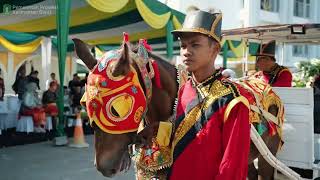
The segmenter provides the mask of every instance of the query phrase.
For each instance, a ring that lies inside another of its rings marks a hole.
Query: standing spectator
[[[0,71],[0,101],[3,101],[3,99],[5,91],[5,87],[3,78],[1,77],[2,73],[1,75],[1,68]]]
[[[68,90],[67,86],[64,86],[64,111],[66,112],[70,112],[71,110],[70,106],[71,102],[71,98],[69,94],[69,90]]]
[[[75,110],[81,106],[80,104],[81,96],[82,98],[81,93],[81,88],[80,84],[76,84],[78,85],[75,85],[74,89],[74,93],[71,96],[72,102],[72,106],[71,104],[73,111],[74,113],[75,111]]]
[[[80,86],[80,79],[78,75],[77,74],[76,72],[73,76],[73,79],[70,81],[69,82],[68,86],[70,90],[70,94],[73,95],[75,92],[75,88],[76,86]]]
[[[80,86],[81,90],[80,88],[81,96],[82,97],[85,91],[85,86],[87,82],[87,80],[89,73],[86,73],[86,74],[85,78],[80,81]]]
[[[32,71],[28,77],[28,82],[32,82],[36,83],[37,86],[40,91],[39,81],[38,74],[39,74],[38,71],[34,70],[36,71]]]
[[[14,83],[12,86],[12,88],[18,96],[19,100],[22,100],[23,95],[26,90],[26,86],[28,82],[28,79],[26,75],[26,64],[23,64],[18,70],[15,82]]]
[[[89,73],[86,73],[86,74],[85,78],[80,81],[81,88],[83,88],[87,82],[87,80]]]
[[[48,79],[46,82],[46,90],[48,90],[50,86],[51,81],[52,82],[54,82],[58,85],[57,90],[59,88],[58,81],[56,79],[56,74],[55,73],[51,73],[50,76],[51,79]]]

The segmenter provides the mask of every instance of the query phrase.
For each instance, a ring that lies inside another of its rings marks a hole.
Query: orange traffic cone
[[[81,116],[80,112],[77,112],[76,117],[76,122],[74,130],[74,136],[73,143],[69,144],[70,147],[74,147],[78,148],[89,147],[89,144],[85,142],[84,134],[83,132]]]

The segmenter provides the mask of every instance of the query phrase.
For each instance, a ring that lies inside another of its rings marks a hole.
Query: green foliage
[[[308,61],[302,61],[295,64],[298,70],[298,72],[294,74],[293,79],[295,85],[293,86],[298,87],[306,87],[306,86],[313,78],[316,75],[320,74],[320,59],[312,59]]]

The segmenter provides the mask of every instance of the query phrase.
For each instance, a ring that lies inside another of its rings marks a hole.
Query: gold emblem
[[[139,123],[141,119],[143,112],[143,108],[141,105],[137,110],[134,115],[134,121],[137,123]]]

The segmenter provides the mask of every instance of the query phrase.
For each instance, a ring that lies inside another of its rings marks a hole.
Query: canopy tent
[[[181,13],[168,7],[160,2],[152,0],[121,0],[117,1],[107,0],[80,0],[71,2],[70,22],[69,33],[69,39],[74,38],[79,38],[92,45],[117,45],[121,42],[122,36],[122,32],[129,32],[131,42],[137,41],[142,37],[147,39],[152,42],[161,43],[166,43],[168,38],[172,39],[170,31],[180,27],[184,19],[184,15]],[[25,0],[21,1],[10,1],[8,4],[2,3],[3,7],[9,6],[9,10],[3,13],[6,18],[0,20],[0,29],[9,32],[21,32],[28,33],[39,36],[55,37],[57,33],[55,19],[55,5],[54,0]],[[168,52],[169,56],[172,56],[172,48]],[[34,39],[30,39],[31,43],[35,44]],[[8,41],[14,44],[18,41]],[[12,47],[10,51],[16,51]],[[172,44],[167,45],[172,46]]]
[[[97,45],[102,50],[108,50],[111,48],[118,47],[122,37],[122,32],[128,32],[130,36],[130,41],[134,42],[143,37],[148,39],[148,43],[152,44],[154,51],[162,55],[166,55],[170,57],[174,54],[178,54],[178,43],[171,44],[172,42],[171,30],[179,28],[184,20],[184,14],[172,9],[158,1],[154,0],[121,0],[117,1],[107,0],[80,0],[71,2],[70,23],[69,34],[68,51],[73,51],[73,45],[70,39],[75,37],[79,38],[92,45]],[[7,18],[0,20],[0,36],[3,36],[11,46],[4,46],[11,51],[16,52],[27,52],[34,51],[40,44],[39,37],[44,36],[51,37],[53,47],[56,47],[57,41],[55,37],[57,32],[55,21],[55,5],[54,0],[13,0],[9,1],[5,1],[0,4],[4,7],[10,4],[8,12],[2,12]],[[237,47],[242,43],[232,42],[234,45],[229,42],[224,41],[222,45],[228,49],[227,57],[235,58],[240,57],[237,49],[232,47]],[[9,36],[16,36],[17,32],[22,32],[29,33],[29,35],[24,34],[19,36],[26,36],[22,38],[16,38],[12,42],[12,38],[5,38]],[[15,35],[9,35],[12,31]],[[6,9],[3,7],[0,12]],[[0,39],[0,44],[4,44]]]
[[[277,44],[282,45],[282,50],[281,54],[280,63],[281,65],[283,63],[284,55],[283,49],[285,44],[315,44],[320,45],[320,24],[280,24],[278,25],[271,25],[251,27],[234,29],[227,30],[223,31],[223,35],[225,40],[230,41],[240,41],[247,42],[247,44],[255,43],[259,44],[268,42],[272,40],[275,40]],[[247,66],[249,58],[244,58],[244,73],[248,70]]]
[[[252,42],[259,42],[257,43],[272,41],[270,40],[275,40],[279,43],[292,43],[299,44],[297,43],[314,44],[320,44],[320,24],[281,24],[279,25],[271,25],[251,27],[246,28],[242,28],[227,30],[223,31],[223,35],[225,39],[230,40],[241,40],[246,39]]]
[[[66,53],[68,43],[68,39],[77,38],[81,39],[91,45],[106,44],[110,46],[119,44],[122,39],[122,32],[129,32],[131,42],[137,41],[141,38],[145,38],[151,41],[166,42],[167,57],[172,57],[173,53],[173,38],[171,31],[175,28],[180,28],[184,18],[183,14],[176,11],[157,1],[149,0],[120,0],[116,1],[108,0],[88,0],[84,1],[56,0],[57,1],[49,0],[44,1],[40,0],[24,0],[22,1],[8,1],[2,2],[2,16],[7,17],[1,19],[0,24],[1,35],[0,42],[5,48],[14,53],[30,53],[35,51],[41,44],[42,50],[42,60],[44,65],[47,66],[51,56],[51,44],[57,44],[58,55],[59,59],[59,67],[60,83],[63,84],[65,67]],[[62,118],[63,108],[63,96],[59,96],[59,117]],[[59,136],[63,136],[63,130],[59,127],[60,131]],[[59,92],[63,94],[62,85]],[[60,121],[61,127],[64,121]],[[18,32],[23,33],[29,34],[18,34]],[[13,38],[18,36],[22,38]],[[42,36],[47,38],[39,37]]]

